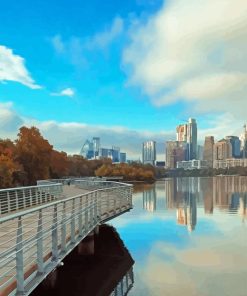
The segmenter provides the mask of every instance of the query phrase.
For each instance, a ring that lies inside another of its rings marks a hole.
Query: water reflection
[[[245,177],[230,176],[228,177],[200,178],[179,178],[169,179],[162,183],[156,183],[156,185],[143,191],[143,209],[152,212],[156,211],[157,207],[157,189],[161,189],[162,185],[165,193],[165,203],[164,208],[172,210],[176,208],[177,214],[177,223],[180,225],[186,225],[189,231],[193,231],[195,229],[197,221],[197,202],[199,207],[203,206],[205,214],[213,214],[215,208],[232,214],[237,213],[241,215],[243,223],[247,218],[247,181]]]
[[[225,295],[246,296],[247,286],[247,253],[247,226],[246,222],[247,218],[247,177],[230,177],[198,178],[180,178],[157,182],[153,185],[136,191],[133,198],[134,206],[133,210],[126,214],[117,218],[112,221],[135,260],[135,285],[129,294],[133,296],[176,296],[180,295],[187,296],[212,296]]]
[[[67,295],[74,296],[96,296],[107,296],[111,295],[118,296],[126,296],[133,286],[134,282],[133,266],[134,262],[128,250],[127,250],[115,229],[111,226],[102,224],[99,228],[99,233],[84,240],[81,245],[65,258],[63,267],[60,267],[50,274],[46,280],[30,295],[35,296],[57,296],[55,295],[63,296]],[[93,250],[91,242],[94,239],[94,245]]]

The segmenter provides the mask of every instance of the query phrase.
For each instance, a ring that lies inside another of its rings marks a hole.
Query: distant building
[[[158,167],[165,167],[165,161],[156,161],[155,166]]]
[[[212,136],[206,136],[205,138],[204,147],[203,156],[203,160],[206,160],[208,164],[209,167],[213,167],[214,147],[214,137]]]
[[[230,142],[230,141],[231,140],[223,139],[214,144],[214,160],[224,160],[230,158],[232,158],[232,146]]]
[[[246,123],[243,127],[244,128],[243,135],[242,133],[240,137],[241,145],[241,154],[242,158],[246,158],[247,156],[247,130]]]
[[[100,142],[100,138],[98,137],[93,137],[92,144],[93,146],[94,158],[97,158],[99,156]]]
[[[178,160],[177,165],[178,170],[179,168],[183,168],[185,170],[199,169],[203,169],[208,168],[208,164],[206,160],[190,160],[188,161],[179,161]]]
[[[87,159],[90,159],[94,157],[93,144],[93,143],[88,140],[86,140],[81,149],[80,154],[82,156]]]
[[[191,118],[190,117],[187,126],[187,134],[188,152],[188,160],[197,159],[197,124],[195,119]]]
[[[236,158],[240,158],[241,155],[240,152],[241,141],[240,141],[239,137],[235,136],[228,136],[224,138],[228,140],[229,140],[231,144],[232,148],[232,157]]]
[[[174,141],[167,141],[166,144],[166,167],[171,169],[176,168],[176,163],[179,161],[185,160],[186,159],[187,151],[187,144],[186,142]]]
[[[90,141],[91,140],[86,140],[80,152],[80,155],[89,160],[92,159],[98,159],[109,158],[114,162],[126,162],[126,153],[121,152],[119,147],[113,146],[111,147],[113,148],[105,148],[101,147],[100,142],[100,138],[98,137],[92,137],[94,138]],[[121,153],[122,153],[122,157],[121,154]]]
[[[218,160],[214,160],[214,162],[213,167],[217,169],[221,168],[224,169],[232,167],[247,167],[247,161],[246,157],[245,159],[228,158],[230,159]]]
[[[176,133],[177,141],[180,141],[187,142],[187,124],[182,124],[184,125],[178,125],[176,129]]]
[[[126,157],[126,153],[120,152],[120,163],[126,163],[126,159],[127,161]]]
[[[142,152],[142,160],[143,164],[148,164],[155,165],[156,157],[156,142],[154,141],[147,141],[143,143]]]
[[[203,155],[204,147],[201,145],[197,145],[197,159],[199,160],[203,160]]]

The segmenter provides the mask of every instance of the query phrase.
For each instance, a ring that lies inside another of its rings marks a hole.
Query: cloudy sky
[[[152,139],[159,143],[159,158],[164,159],[164,141],[175,138],[175,126],[190,117],[196,117],[198,124],[200,142],[207,135],[213,135],[218,139],[231,134],[239,135],[246,120],[247,66],[246,58],[247,46],[247,1],[243,0],[117,0],[93,0],[89,1],[73,0],[54,0],[50,1],[36,0],[12,1],[1,1],[0,21],[0,138],[9,137],[14,139],[21,125],[36,125],[55,148],[70,153],[78,153],[85,139],[99,135],[103,146],[120,146],[123,151],[127,151],[130,158],[139,158],[141,153],[141,142]]]

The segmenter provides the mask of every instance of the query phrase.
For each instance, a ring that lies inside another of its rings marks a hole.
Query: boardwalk
[[[52,186],[58,186],[59,184],[52,184],[35,188],[29,190],[25,189],[28,194],[26,197],[22,195],[23,199],[21,203],[18,203],[16,198],[12,200],[5,199],[2,205],[2,214],[0,217],[0,296],[11,295],[28,295],[61,261],[71,250],[99,224],[132,208],[132,186],[125,184],[113,182],[91,181],[78,180],[71,186],[60,184],[61,189],[56,188],[57,196],[52,190]],[[11,190],[7,197],[19,196],[18,192],[15,196]],[[41,191],[45,189],[45,195]],[[33,192],[31,196],[29,192]]]

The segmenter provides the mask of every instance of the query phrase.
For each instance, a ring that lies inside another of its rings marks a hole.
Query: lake
[[[135,186],[133,201],[134,208],[129,212],[116,218],[110,222],[116,229],[135,262],[134,267],[134,285],[128,295],[139,296],[175,296],[179,295],[188,296],[213,296],[224,295],[247,296],[247,177],[225,176],[211,178],[180,178],[157,182],[153,185]]]

